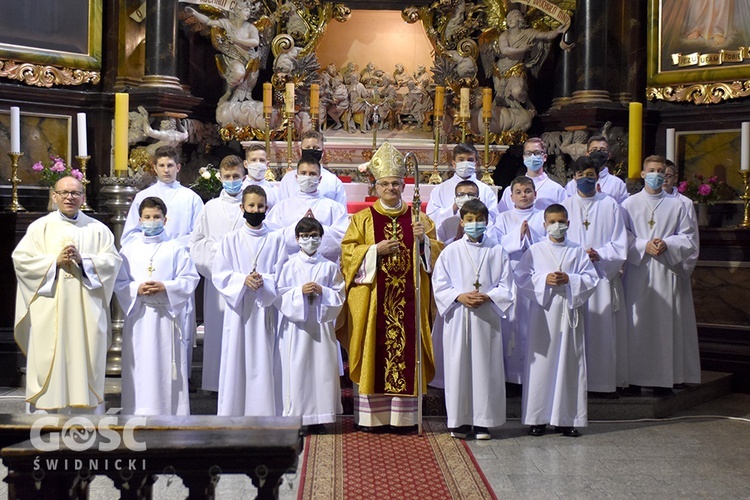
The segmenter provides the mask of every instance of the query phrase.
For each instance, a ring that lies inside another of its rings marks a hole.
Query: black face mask
[[[260,226],[265,218],[266,214],[265,212],[253,212],[255,213],[247,212],[243,212],[243,216],[249,225],[255,227]]]
[[[601,151],[595,151],[588,155],[593,161],[597,164],[598,168],[602,168],[605,164],[609,158],[609,154],[605,152]]]
[[[312,149],[303,149],[301,150],[303,159],[304,158],[310,158],[316,160],[319,164],[322,158],[323,152],[322,150],[314,149],[310,148]]]

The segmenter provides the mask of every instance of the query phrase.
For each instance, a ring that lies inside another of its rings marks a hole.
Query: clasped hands
[[[322,286],[314,282],[308,282],[302,286],[302,293],[307,296],[311,298],[315,298],[317,296],[322,294]]]
[[[662,254],[667,251],[667,244],[660,238],[655,238],[647,243],[645,250],[647,254],[654,256],[658,256]]]
[[[137,291],[138,295],[152,296],[153,295],[167,291],[166,290],[165,286],[162,282],[152,281],[148,281],[143,283],[139,286]]]
[[[483,293],[476,291],[470,291],[472,292],[462,293],[455,299],[460,303],[465,306],[471,308],[476,308],[491,300],[489,296]]]
[[[74,245],[70,244],[64,247],[58,256],[56,261],[58,267],[68,267],[74,263],[80,264],[82,261],[81,255],[78,250]]]
[[[546,280],[547,285],[555,286],[566,285],[569,281],[569,276],[563,272],[557,271],[548,274]]]
[[[376,249],[377,255],[389,255],[397,252],[401,244],[401,240],[395,240],[390,239],[386,240],[382,240],[376,244]],[[414,237],[421,243],[425,241],[425,236],[426,232],[423,222],[413,222],[412,228]]]
[[[244,283],[245,285],[255,291],[259,290],[263,285],[263,278],[260,274],[254,271],[252,273],[246,276]]]

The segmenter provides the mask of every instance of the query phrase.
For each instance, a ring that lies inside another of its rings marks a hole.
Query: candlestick
[[[741,170],[746,171],[750,171],[750,122],[743,122],[741,126],[741,160],[740,162]]]
[[[444,97],[445,87],[441,86],[437,86],[435,90],[434,116],[435,119],[442,118],[444,111],[443,112],[444,106]]]
[[[11,201],[10,205],[6,207],[6,210],[14,212],[23,211],[27,210],[18,202],[18,184],[22,181],[18,177],[18,160],[25,153],[19,152],[9,152],[7,153],[11,160],[11,178],[10,180],[12,184]]]
[[[78,153],[79,157],[87,157],[87,143],[86,120],[86,113],[77,113],[77,121],[78,143]]]
[[[286,111],[285,113],[287,122],[287,169],[288,171],[292,169],[292,147],[293,125],[293,112]]]
[[[87,164],[91,157],[89,156],[80,155],[76,157],[80,165],[80,170],[82,174],[81,182],[83,187],[83,202],[81,206],[80,210],[93,212],[94,211],[87,203],[87,187],[90,182],[87,178]]]
[[[10,114],[11,134],[11,152],[20,153],[20,107],[10,107],[11,116]]]
[[[666,153],[665,158],[673,162],[675,161],[675,138],[676,134],[674,128],[668,128],[666,131]]]
[[[115,125],[114,158],[114,167],[115,175],[119,177],[123,177],[127,176],[128,166],[128,131],[129,119],[128,115],[129,111],[129,94],[125,93],[115,93]]]
[[[484,120],[491,119],[492,115],[492,88],[483,88],[483,103],[482,112]]]
[[[429,184],[439,184],[443,181],[438,171],[439,157],[440,132],[442,125],[442,101],[440,106],[441,112],[439,116],[437,112],[438,107],[437,90],[436,91],[435,121],[433,125],[434,127],[434,142],[433,165],[433,171],[428,181]],[[442,87],[437,87],[437,89],[442,89]],[[442,100],[442,94],[441,96],[441,102]]]
[[[264,114],[270,115],[272,111],[272,84],[268,82],[263,84],[263,110]]]
[[[313,123],[313,129],[317,130],[317,124],[319,117],[319,84],[311,84],[310,89],[310,113]]]
[[[641,161],[642,145],[642,121],[643,105],[638,102],[631,102],[629,106],[629,124],[628,163],[628,178],[633,179],[640,178],[640,173],[642,169]]]
[[[294,83],[288,82],[290,83],[286,83],[285,90],[285,111],[289,114],[293,114],[295,110],[295,87]]]
[[[460,96],[459,117],[463,119],[468,119],[470,116],[470,89],[466,87],[462,87],[460,90]]]
[[[743,179],[744,188],[744,192],[740,197],[744,202],[744,215],[743,220],[737,227],[740,229],[750,229],[750,171],[744,169],[739,172]]]

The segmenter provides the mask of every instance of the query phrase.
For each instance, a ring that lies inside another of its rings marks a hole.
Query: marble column
[[[145,72],[141,87],[152,88],[174,91],[183,91],[180,81],[177,75],[177,0],[147,0],[145,62]]]
[[[576,50],[577,54],[576,75],[576,89],[572,96],[572,102],[576,104],[612,102],[606,87],[606,80],[605,76],[606,68],[608,2],[600,0],[580,0],[575,11]]]
[[[575,47],[571,50],[561,50],[555,69],[553,96],[551,109],[558,109],[570,103],[573,91],[575,90],[576,77],[575,54]],[[567,44],[571,44],[575,42],[574,26],[563,35],[563,41]]]

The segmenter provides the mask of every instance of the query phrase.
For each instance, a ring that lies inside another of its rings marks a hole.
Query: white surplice
[[[347,203],[346,192],[340,178],[321,165],[321,178],[318,190],[321,196],[336,201],[345,208]],[[278,190],[278,201],[296,197],[299,192],[299,186],[296,180],[296,169],[288,172],[284,175],[279,183]]]
[[[212,281],[225,300],[227,305],[224,315],[218,401],[218,416],[273,416],[279,414],[281,407],[281,397],[277,393],[277,383],[278,353],[276,343],[278,320],[277,309],[272,306],[277,297],[276,279],[287,256],[281,233],[271,231],[264,225],[259,229],[253,229],[245,224],[238,229],[227,234],[221,239],[212,268]],[[263,277],[263,286],[256,291],[245,285],[245,278],[255,270]]]
[[[684,329],[686,315],[691,315],[689,321],[694,322],[694,309],[690,307],[693,293],[688,294],[689,278],[684,277],[685,262],[693,257],[696,251],[694,226],[690,218],[690,212],[679,198],[668,196],[663,191],[656,195],[651,195],[644,190],[625,201],[622,205],[629,239],[628,259],[623,280],[627,305],[629,352],[629,382],[635,385],[671,388],[676,383],[700,383],[700,363],[696,328]],[[668,251],[656,257],[645,253],[646,243],[657,237],[663,239]],[[651,219],[655,223],[650,227]]]
[[[497,215],[496,209],[497,205],[497,195],[489,186],[477,179],[475,173],[465,179],[461,178],[456,174],[439,184],[431,191],[426,210],[427,215],[432,219],[438,229],[442,222],[446,219],[453,216],[459,216],[460,219],[459,211],[454,212],[453,207],[455,200],[455,189],[457,184],[464,180],[472,181],[477,185],[479,192],[479,199],[487,206],[489,213],[489,224],[493,221]]]
[[[547,237],[544,226],[543,212],[533,206],[527,209],[519,209],[514,206],[509,210],[500,214],[489,231],[492,237],[496,239],[508,254],[513,271],[524,253],[533,244]],[[521,384],[523,379],[528,332],[529,311],[530,303],[526,297],[516,292],[514,283],[514,293],[516,299],[505,316],[501,319],[504,347],[504,361],[506,382]],[[525,235],[521,238],[520,227],[524,220],[528,221],[530,236]]]
[[[283,400],[283,416],[302,416],[303,425],[321,424],[334,422],[337,414],[342,413],[339,371],[339,347],[335,333],[335,321],[343,306],[345,298],[344,281],[338,266],[318,253],[310,256],[300,250],[285,263],[278,280],[278,296],[276,304],[281,314],[279,332],[279,348],[281,364],[281,385]],[[322,287],[322,294],[312,299],[302,293],[302,285],[313,281]]]
[[[202,390],[218,392],[223,324],[225,301],[212,282],[211,270],[220,239],[226,234],[240,227],[245,223],[240,206],[241,194],[232,196],[222,190],[219,197],[207,202],[191,236],[190,254],[199,273],[205,277],[203,305],[204,315],[203,363],[202,372]]]
[[[627,323],[625,301],[620,272],[627,257],[628,239],[620,206],[614,198],[602,193],[595,193],[594,197],[586,198],[577,193],[562,203],[568,211],[569,227],[567,238],[587,250],[593,248],[601,259],[593,263],[600,279],[595,291],[589,299],[585,315],[586,325],[586,357],[588,390],[598,392],[614,392],[617,387],[626,387],[628,366],[627,355]]]
[[[505,382],[503,362],[503,340],[500,321],[514,300],[512,271],[508,257],[504,250],[487,239],[480,242],[472,242],[466,236],[446,247],[437,259],[432,279],[435,300],[439,314],[435,321],[442,325],[446,409],[448,418],[448,427],[454,428],[463,425],[494,427],[502,425],[506,420]],[[456,300],[460,294],[474,291],[476,282],[480,284],[479,291],[489,296],[491,301],[476,308],[468,308]]]
[[[295,237],[295,225],[304,217],[308,210],[311,210],[315,218],[322,224],[324,231],[320,248],[317,250],[327,259],[337,263],[340,259],[341,253],[341,243],[349,224],[349,217],[345,206],[321,195],[319,191],[311,194],[301,193],[298,188],[296,197],[281,200],[268,214],[266,222],[271,230],[282,232],[289,256],[297,252],[299,247]]]
[[[587,426],[587,387],[584,339],[585,307],[599,280],[596,270],[584,250],[576,244],[566,240],[562,243],[552,242],[549,238],[534,245],[524,254],[515,270],[516,280],[520,293],[525,294],[531,302],[527,353],[522,402],[522,423],[528,425]],[[565,285],[553,286],[546,284],[547,274],[561,270],[569,276],[569,282]]]
[[[131,239],[120,251],[123,261],[118,277],[115,290],[120,304],[125,314],[122,342],[122,414],[153,415],[190,415],[188,382],[187,341],[182,331],[186,307],[200,279],[186,247],[166,235],[166,230],[158,235],[154,236],[140,235],[139,239]],[[139,295],[138,290],[143,282],[156,281],[164,284],[166,291],[151,296]]]
[[[552,204],[564,201],[567,197],[565,190],[561,185],[549,177],[545,172],[536,177],[530,177],[534,183],[536,192],[536,197],[534,207],[542,211]],[[514,205],[511,199],[511,194],[510,186],[504,189],[500,200],[496,209],[498,213],[502,213],[512,208]]]
[[[103,224],[80,211],[76,219],[68,219],[57,210],[29,224],[27,232],[12,253],[17,282],[14,336],[27,361],[26,386],[26,401],[43,410],[55,410],[77,407],[95,408],[104,403],[104,390],[106,355],[111,339],[109,306],[117,274],[122,261],[115,248],[113,233]],[[58,269],[56,262],[61,250],[69,244],[75,245],[81,255],[81,264]]]
[[[266,195],[266,209],[267,211],[279,201],[278,187],[265,179],[257,181],[246,175],[243,180],[242,185],[242,190],[238,196],[241,196],[244,189],[250,185],[256,185],[262,187]]]
[[[629,196],[627,189],[626,183],[616,176],[610,174],[607,167],[603,167],[599,173],[597,183],[597,191],[613,197],[619,205]],[[569,180],[565,188],[567,196],[573,196],[578,193],[576,178]]]

